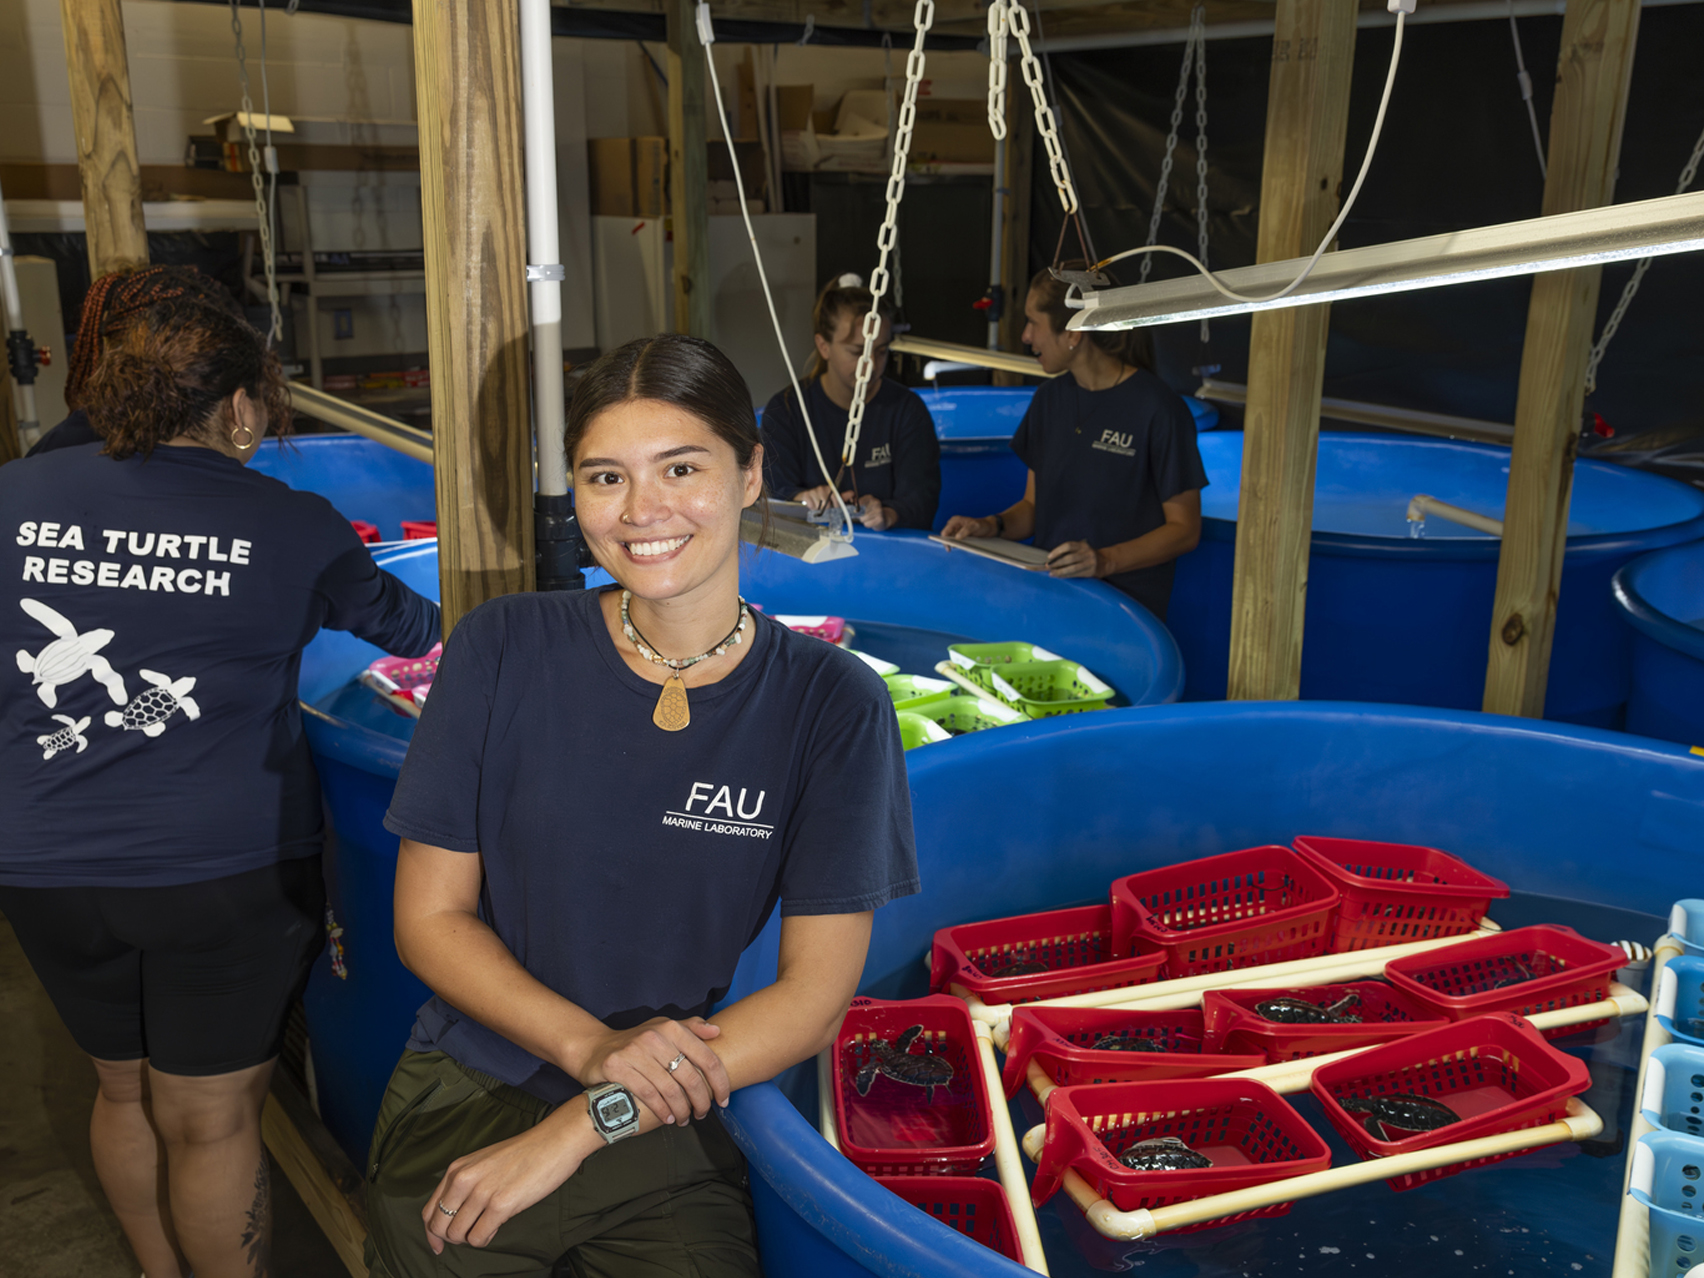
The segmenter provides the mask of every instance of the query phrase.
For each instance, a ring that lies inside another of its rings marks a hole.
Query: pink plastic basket
[[[1330,952],[1344,952],[1473,932],[1493,901],[1510,895],[1507,885],[1470,867],[1450,854],[1422,846],[1349,839],[1306,836],[1294,839],[1293,848],[1337,885],[1342,895],[1329,945]]]
[[[441,643],[432,648],[425,656],[414,658],[387,656],[372,662],[366,670],[387,680],[400,694],[405,695],[417,705],[424,704],[426,692],[434,679],[442,649]]]
[[[1266,1064],[1264,1053],[1223,1054],[1207,1043],[1201,1010],[1137,1011],[1043,1007],[1021,1007],[1014,1009],[1002,1081],[1007,1097],[1015,1096],[1024,1085],[1032,1059],[1055,1086],[1205,1077]],[[1144,1042],[1159,1050],[1096,1049],[1094,1045],[1109,1039]]]
[[[839,645],[845,640],[847,624],[843,617],[833,616],[775,615],[775,620],[798,633],[809,635]]]
[[[1203,997],[1204,1030],[1212,1051],[1260,1053],[1266,1063],[1276,1063],[1380,1043],[1448,1023],[1448,1019],[1427,1003],[1378,980],[1307,988],[1210,990]],[[1292,998],[1319,1006],[1332,1006],[1353,993],[1357,1002],[1346,1011],[1361,1018],[1360,1023],[1285,1023],[1267,1019],[1256,1010],[1258,1005],[1277,998]]]
[[[931,990],[939,993],[957,987],[990,1003],[1018,1003],[1149,983],[1160,980],[1165,957],[1155,946],[1140,944],[1136,954],[1114,959],[1110,906],[1092,905],[947,927],[936,932],[931,957]]]

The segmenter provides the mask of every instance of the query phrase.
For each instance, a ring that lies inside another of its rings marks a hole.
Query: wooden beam
[[[335,1182],[276,1094],[267,1096],[262,1115],[262,1136],[266,1147],[353,1278],[367,1278],[364,1250],[368,1232],[364,1222]]]
[[[1008,67],[1006,160],[1005,167],[1007,194],[1002,222],[1002,270],[1005,283],[1004,311],[1000,328],[1002,348],[1009,352],[1022,352],[1021,337],[1025,324],[1023,310],[1028,288],[1030,269],[1030,232],[1035,133],[1032,103],[1015,61]],[[996,372],[995,384],[1021,385],[1020,377]]]
[[[1252,318],[1249,386],[1236,543],[1228,685],[1229,699],[1295,699],[1298,694],[1328,307],[1314,306],[1256,313]],[[1280,0],[1277,4],[1256,259],[1267,261],[1306,256],[1329,228],[1339,209],[1356,25],[1356,0]]]
[[[414,0],[414,57],[419,115],[423,221],[441,584],[445,636],[463,614],[491,597],[533,589],[532,470],[518,18],[516,0]]]
[[[128,265],[146,264],[149,257],[142,208],[142,195],[123,22],[119,0],[62,0],[62,23],[86,225],[87,250],[94,278]]]
[[[1593,267],[1534,276],[1523,350],[1483,707],[1488,712],[1542,718],[1566,538],[1573,468],[1583,412],[1584,376],[1597,310],[1601,268]],[[1608,205],[1612,198],[1639,20],[1640,0],[1568,0],[1549,135],[1549,162],[1542,213],[1549,215]]]
[[[696,33],[693,0],[667,0],[669,177],[674,273],[674,330],[707,339],[711,330],[711,296],[709,280],[705,53]]]

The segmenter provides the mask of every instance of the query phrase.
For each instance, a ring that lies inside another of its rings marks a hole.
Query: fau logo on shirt
[[[1094,449],[1110,452],[1122,456],[1131,457],[1135,455],[1133,433],[1123,433],[1110,430],[1103,430],[1100,439],[1090,446]]]
[[[740,787],[736,793],[731,785],[700,781],[692,784],[681,809],[665,811],[663,825],[695,831],[767,839],[773,836],[774,826],[757,820],[763,812],[767,791],[757,790],[754,798],[748,788]]]
[[[885,443],[874,447],[864,465],[867,469],[891,464],[891,443]]]

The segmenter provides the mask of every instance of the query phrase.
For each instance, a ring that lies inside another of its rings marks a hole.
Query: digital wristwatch
[[[606,1083],[588,1088],[586,1092],[589,1113],[595,1128],[607,1145],[637,1134],[639,1123],[639,1108],[631,1092],[620,1084]]]

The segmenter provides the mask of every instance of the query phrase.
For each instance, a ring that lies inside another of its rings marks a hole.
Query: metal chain
[[[1006,120],[1008,71],[1007,62],[1007,51],[1010,22],[1006,0],[991,0],[987,15],[987,28],[990,61],[988,79],[988,120],[993,138],[1002,142],[1007,136]]]
[[[1008,24],[1011,32],[1016,35],[1020,46],[1022,76],[1031,93],[1037,128],[1046,148],[1051,177],[1057,189],[1064,213],[1068,217],[1076,214],[1079,208],[1078,199],[1057,132],[1053,110],[1046,101],[1040,64],[1031,47],[1029,16],[1021,0],[1009,0]]]
[[[1207,99],[1205,57],[1205,6],[1197,6],[1192,15],[1192,24],[1197,24],[1196,54],[1195,58],[1196,76],[1197,172],[1197,208],[1198,258],[1209,266],[1209,234],[1207,136]],[[1200,321],[1200,341],[1206,344],[1210,339],[1209,320]]]
[[[260,155],[253,119],[253,107],[238,0],[231,0],[231,26],[235,41],[235,52],[241,89],[241,110],[261,245],[270,315],[270,324],[266,337],[269,345],[282,337],[282,322],[278,296],[274,250]]]
[[[1151,246],[1157,243],[1165,199],[1167,194],[1186,103],[1191,72],[1194,67],[1198,35],[1203,9],[1198,5],[1191,16],[1165,150],[1157,183],[1146,243]],[[1144,255],[1139,274],[1139,283],[1146,283],[1154,255]]]
[[[892,166],[886,189],[886,215],[877,237],[878,261],[867,286],[872,296],[870,309],[864,317],[862,328],[863,345],[856,368],[854,392],[848,414],[842,461],[848,471],[853,465],[865,410],[866,395],[873,376],[875,352],[881,324],[880,303],[890,284],[889,260],[898,239],[897,217],[904,192],[909,151],[916,118],[916,102],[925,67],[925,39],[934,19],[934,0],[918,0],[914,12],[915,39],[906,64],[906,84],[894,138]]]
[[[1653,259],[1648,257],[1639,260],[1589,357],[1585,375],[1585,390],[1588,395],[1596,390],[1597,370],[1628,309]],[[1683,194],[1689,189],[1704,159],[1704,133],[1701,133],[1681,174],[1674,195]]]

